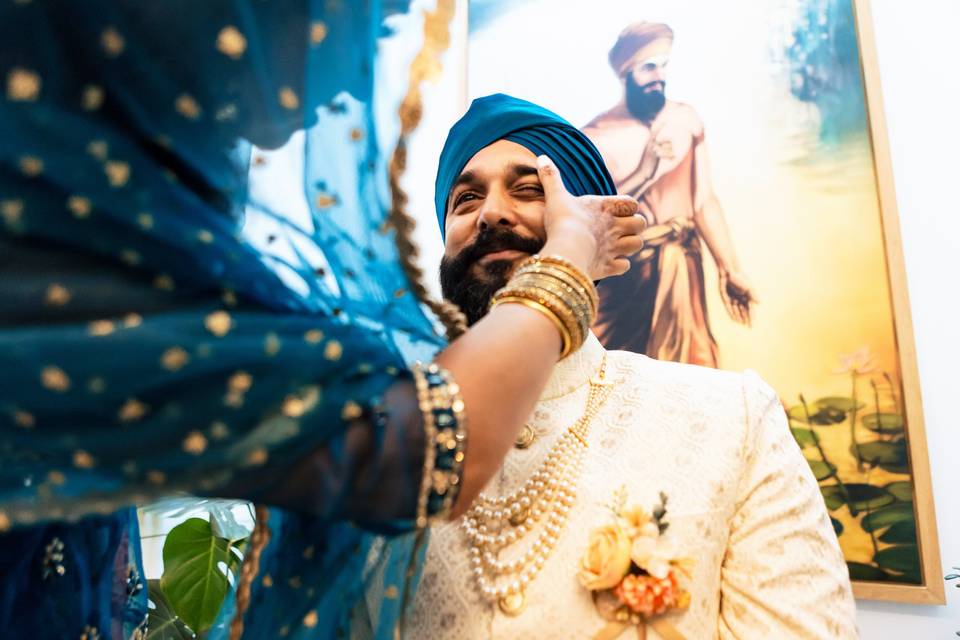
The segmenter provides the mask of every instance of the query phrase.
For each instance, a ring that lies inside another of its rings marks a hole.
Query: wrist
[[[568,237],[547,240],[540,252],[543,256],[554,255],[565,259],[573,264],[585,274],[590,274],[593,261],[596,251],[596,241],[592,236],[586,235],[580,238]]]

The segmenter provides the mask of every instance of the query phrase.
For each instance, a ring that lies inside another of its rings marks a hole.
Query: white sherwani
[[[590,529],[611,521],[610,504],[617,489],[626,487],[630,500],[651,511],[661,491],[668,495],[666,535],[682,554],[694,558],[693,578],[685,583],[692,597],[689,611],[670,619],[686,639],[843,639],[856,637],[854,606],[847,570],[816,482],[791,435],[777,395],[752,372],[741,374],[654,360],[631,352],[608,352],[607,379],[617,385],[592,424],[576,502],[567,525],[540,575],[525,589],[526,608],[518,617],[509,617],[479,595],[470,568],[465,538],[459,521],[434,528],[421,584],[407,628],[410,639],[466,639],[591,638],[604,626],[588,593],[577,581],[578,560],[587,546]],[[558,364],[529,423],[539,435],[530,448],[512,450],[484,493],[498,496],[515,490],[532,474],[560,436],[584,411],[590,378],[597,374],[605,351],[593,335],[579,352]],[[650,640],[660,637],[649,628]]]

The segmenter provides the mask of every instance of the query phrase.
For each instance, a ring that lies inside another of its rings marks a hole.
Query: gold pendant
[[[515,514],[510,515],[508,521],[513,526],[518,526],[526,521],[529,515],[529,508],[525,508]]]
[[[499,599],[498,604],[501,611],[508,616],[517,616],[524,610],[526,602],[523,592],[517,592],[519,593],[509,594]]]
[[[536,433],[533,428],[528,425],[524,425],[516,438],[515,443],[516,448],[521,449],[526,449],[536,440]]]

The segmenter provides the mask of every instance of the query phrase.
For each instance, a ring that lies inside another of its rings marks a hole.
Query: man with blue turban
[[[433,527],[423,575],[407,626],[408,637],[467,640],[488,638],[633,638],[648,625],[659,638],[856,638],[854,608],[847,570],[816,481],[792,437],[776,394],[752,372],[740,374],[652,359],[632,352],[607,351],[590,332],[581,347],[557,363],[542,395],[501,467],[461,520]],[[614,256],[605,268],[589,270],[592,277],[622,273],[637,244],[617,237],[642,225],[633,199],[615,195],[613,182],[594,144],[568,122],[544,108],[502,94],[477,99],[451,131],[442,152],[436,184],[436,209],[446,245],[440,273],[444,295],[462,305],[475,331],[486,330],[480,318],[524,277],[532,278],[530,255],[540,253],[544,261],[555,249],[557,211],[576,203],[596,216],[618,215],[607,240]],[[369,611],[374,614],[393,594],[389,584],[368,593]],[[491,353],[498,352],[497,336],[488,331]]]

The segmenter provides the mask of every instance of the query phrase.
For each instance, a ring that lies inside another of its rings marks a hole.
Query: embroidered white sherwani
[[[692,596],[689,610],[670,619],[687,640],[760,638],[767,640],[794,638],[835,640],[857,637],[853,600],[846,567],[815,480],[790,433],[777,395],[753,373],[739,374],[655,360],[629,352],[607,352],[607,379],[617,385],[592,424],[576,503],[557,545],[538,577],[525,589],[526,608],[518,617],[509,617],[479,596],[470,568],[464,534],[458,521],[433,529],[422,581],[407,628],[409,638],[438,640],[591,638],[606,624],[596,612],[589,593],[577,581],[578,562],[593,528],[611,521],[610,503],[618,488],[626,487],[630,503],[652,510],[661,491],[668,495],[666,536],[682,554],[694,558],[693,578],[685,583]],[[560,436],[584,411],[591,376],[597,375],[605,350],[592,335],[581,350],[558,364],[529,423],[539,435],[530,448],[512,450],[484,493],[499,496],[516,490],[532,474]],[[651,627],[647,638],[660,638]],[[506,550],[499,558],[512,558]]]

